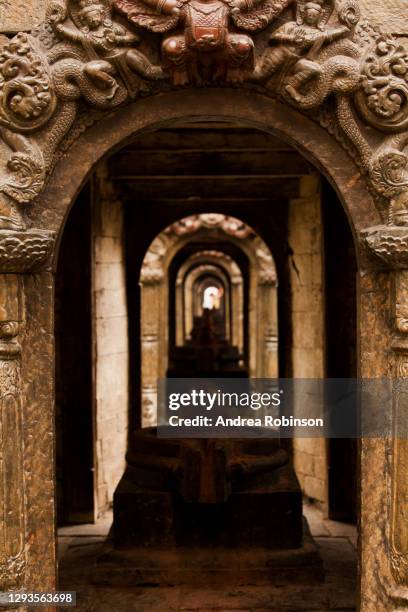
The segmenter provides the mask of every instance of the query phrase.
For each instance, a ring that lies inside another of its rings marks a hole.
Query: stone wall
[[[20,31],[30,30],[44,20],[47,2],[47,0],[0,0],[0,32],[8,32],[12,33]]]
[[[127,439],[128,413],[128,334],[125,271],[123,244],[123,205],[111,195],[109,183],[104,180],[103,171],[97,172],[93,232],[93,296],[95,319],[95,358],[96,446],[96,486],[97,508],[99,513],[112,503],[114,490],[124,470]]]
[[[322,228],[319,178],[315,176],[302,178],[300,188],[300,198],[291,201],[289,211],[289,244],[292,251],[290,273],[292,292],[292,319],[293,331],[292,354],[293,378],[322,378],[324,374],[324,309],[322,279]],[[326,510],[328,501],[327,455],[325,438],[298,438],[293,441],[295,469],[303,491],[306,496],[315,500]]]
[[[388,0],[385,2],[382,0],[360,0],[360,6],[363,18],[369,19],[371,23],[385,31],[393,33],[401,33],[407,31],[408,23],[408,0]]]

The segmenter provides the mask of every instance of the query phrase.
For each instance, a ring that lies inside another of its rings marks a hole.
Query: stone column
[[[361,612],[400,610],[408,608],[408,443],[407,439],[408,417],[408,313],[408,227],[380,226],[362,232],[362,242],[371,259],[366,262],[366,269],[360,273],[360,306],[361,378],[367,379],[388,377],[392,386],[392,398],[381,407],[389,422],[390,432],[385,437],[363,438],[361,445]]]
[[[388,552],[389,542],[390,508],[389,489],[391,477],[390,439],[364,437],[361,441],[361,509],[360,524],[361,612],[384,612],[392,609],[387,592],[391,586]],[[389,326],[390,283],[390,274],[365,270],[360,272],[359,283],[360,366],[359,377],[363,379],[382,378],[387,372],[392,375],[389,362],[391,337]]]
[[[181,346],[185,344],[186,338],[186,325],[184,309],[184,287],[183,283],[181,279],[177,279],[175,291],[176,307],[176,323],[176,346]]]
[[[244,311],[243,284],[241,275],[235,275],[231,277],[231,302],[232,306],[231,311],[231,315],[232,319],[231,324],[232,336],[231,341],[233,345],[238,347],[240,353],[242,354],[244,349],[244,331],[243,327]]]
[[[260,308],[258,320],[259,354],[259,377],[264,378],[278,378],[278,344],[277,321],[277,315],[276,282],[261,282],[258,289],[258,296]]]
[[[292,355],[293,377],[299,379],[320,379],[324,377],[324,350],[325,324],[323,290],[322,231],[320,185],[320,178],[314,174],[302,179],[300,187],[300,197],[289,204],[289,242],[292,252],[289,269],[292,298],[292,324],[293,328]],[[295,468],[304,494],[317,502],[325,513],[328,509],[327,443],[324,438],[312,438],[296,437],[293,442]],[[305,398],[294,395],[294,413],[298,408],[301,414],[305,409]]]
[[[160,348],[161,297],[162,277],[154,278],[143,280],[141,311],[141,319],[142,323],[141,336],[142,376],[142,426],[146,427],[155,426],[157,418],[157,374],[160,370],[161,359]]]
[[[22,323],[21,278],[13,274],[2,274],[0,278],[0,491],[2,512],[0,522],[0,587],[4,592],[23,586],[26,568],[26,514],[24,472],[24,455],[21,374],[21,349],[18,339]]]
[[[53,442],[43,434],[43,425],[48,432],[53,426],[49,412],[37,409],[46,395],[51,404],[50,384],[51,374],[43,380],[41,359],[36,359],[37,348],[42,352],[43,363],[48,363],[48,358],[52,353],[52,338],[45,351],[42,342],[45,326],[35,327],[36,338],[30,337],[31,327],[27,321],[24,297],[24,291],[34,289],[33,295],[40,296],[47,291],[40,281],[31,286],[29,281],[43,277],[49,279],[49,274],[39,275],[31,274],[41,269],[48,260],[53,244],[53,233],[33,230],[25,232],[0,231],[0,502],[2,510],[0,517],[0,591],[11,591],[22,588],[29,590],[47,589],[55,587],[55,551],[48,546],[50,541],[47,527],[53,524],[54,515],[48,523],[41,520],[48,513],[49,485],[53,486],[53,480],[43,479],[44,474],[36,472],[38,453],[44,458],[52,457],[49,466],[53,471]],[[52,299],[42,303],[42,313],[37,312],[37,324],[42,318],[43,311],[47,310],[47,320],[52,323]],[[35,375],[37,384],[27,392],[27,387]],[[30,303],[30,318],[37,305]],[[40,568],[36,563],[41,557],[45,557]],[[52,536],[52,546],[56,546],[54,531]],[[30,401],[25,400],[29,394]]]
[[[408,270],[401,270],[394,273],[393,305],[395,305],[394,321],[395,333],[392,344],[392,348],[395,355],[394,374],[395,382],[393,391],[393,432],[394,438],[392,444],[392,512],[391,535],[391,565],[393,574],[398,584],[408,587],[408,441],[407,437],[408,423]]]

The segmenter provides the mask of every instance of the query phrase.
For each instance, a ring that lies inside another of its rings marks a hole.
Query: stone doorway
[[[238,254],[225,248],[226,238],[241,234],[250,243],[243,218],[262,235],[266,243],[258,238],[254,252],[258,253],[263,275],[260,289],[256,289],[251,311],[277,304],[276,329],[259,329],[260,339],[275,331],[265,349],[275,351],[273,371],[300,377],[323,376],[330,366],[331,376],[354,376],[356,359],[355,342],[356,267],[352,237],[346,217],[333,190],[297,152],[274,136],[232,123],[211,122],[160,129],[137,137],[97,167],[71,212],[73,220],[80,210],[91,223],[83,225],[81,275],[75,265],[67,272],[60,263],[56,283],[69,293],[72,279],[82,278],[82,291],[77,284],[75,300],[81,299],[83,321],[88,321],[88,336],[77,320],[78,338],[91,348],[95,363],[89,368],[85,388],[94,380],[87,420],[96,428],[89,437],[92,448],[88,469],[81,463],[82,473],[89,469],[96,479],[88,485],[89,512],[101,515],[109,508],[115,486],[123,471],[128,430],[149,420],[149,388],[136,373],[143,370],[143,351],[149,350],[151,380],[162,374],[156,355],[165,355],[168,350],[158,349],[152,353],[152,343],[177,336],[177,317],[169,324],[177,311],[177,271],[197,253],[199,265],[209,264],[216,245],[228,258]],[[289,447],[305,496],[328,514],[337,510],[330,502],[331,489],[349,510],[348,520],[358,513],[350,482],[356,481],[355,460],[345,470],[342,449],[330,449],[324,441],[298,441]],[[57,300],[57,377],[57,389],[69,388],[70,368],[64,367],[64,359],[75,364],[78,353],[68,354],[58,335],[62,330],[61,300]],[[148,302],[143,294],[169,275],[160,258],[162,252],[169,254],[168,268],[178,254],[179,263],[164,294],[156,291]],[[70,216],[60,246],[60,261],[70,257],[78,237],[70,233]],[[192,180],[201,171],[211,187],[207,196]],[[336,344],[337,336],[326,332],[328,319],[332,328],[342,327],[345,348]],[[342,466],[343,481],[329,479],[329,456],[333,466]],[[184,239],[154,246],[158,234],[170,237],[172,232]],[[260,323],[241,312],[253,339]],[[240,220],[232,219],[234,230],[223,234],[219,225],[231,219],[231,210]],[[259,364],[253,366],[254,376],[269,374],[261,369],[266,357],[258,355]],[[154,304],[161,304],[162,314],[152,323]],[[260,341],[248,342],[249,362]],[[149,325],[145,331],[139,310],[149,313]],[[67,522],[90,522],[85,513],[82,518],[74,515]],[[275,293],[263,306],[265,286]],[[342,307],[336,309],[336,291],[341,291]],[[184,231],[194,223],[199,223],[198,230]],[[267,250],[275,258],[266,266]],[[69,417],[78,425],[75,412]],[[140,165],[140,152],[147,157]],[[334,268],[341,259],[343,268]],[[165,177],[160,174],[163,167],[167,169]],[[339,238],[334,248],[333,234]],[[243,274],[251,277],[243,264]],[[342,256],[333,256],[339,248]],[[170,192],[171,198],[160,197]]]
[[[0,13],[2,77],[0,159],[0,291],[2,296],[0,313],[1,471],[0,573],[1,589],[53,590],[56,584],[55,519],[55,414],[54,297],[58,254],[70,208],[97,165],[143,132],[189,123],[216,121],[238,123],[276,136],[299,151],[328,180],[342,204],[352,233],[357,264],[356,325],[356,369],[359,379],[384,378],[398,384],[382,408],[390,428],[378,438],[362,439],[357,461],[360,478],[356,496],[360,505],[359,608],[365,612],[408,609],[408,535],[406,524],[408,449],[398,425],[405,408],[400,387],[408,375],[408,329],[407,96],[406,67],[408,54],[403,2],[381,3],[376,0],[339,0],[306,4],[302,0],[213,2],[202,11],[197,0],[119,0],[78,3],[72,0],[14,0]],[[93,473],[70,487],[60,488],[60,497],[66,496],[65,517],[84,520],[97,511],[97,501],[91,499],[96,482]],[[352,449],[329,446],[328,454],[333,483],[343,482],[347,461],[333,461],[333,455],[356,456]],[[341,504],[329,479],[329,502],[336,517],[348,517],[355,503]],[[93,389],[86,375],[71,369],[87,406]],[[347,355],[326,320],[326,337],[352,368],[353,356]],[[75,341],[85,357],[90,351],[87,323]],[[78,465],[79,458],[59,456],[60,473]],[[57,402],[75,398],[75,390],[63,385],[58,391]],[[343,306],[334,286],[331,311],[340,311]],[[85,447],[96,431],[88,413]],[[93,469],[93,456],[82,454],[79,463]],[[76,503],[84,490],[89,491],[86,505]],[[68,307],[59,319],[71,319]],[[330,239],[333,243],[342,234],[334,231]],[[101,495],[109,494],[109,485],[101,487]],[[75,424],[64,423],[75,435]],[[336,359],[327,366],[337,369]]]
[[[20,259],[7,269],[4,288],[11,304],[6,316],[13,321],[24,321],[24,335],[20,335],[24,387],[20,400],[26,402],[24,437],[18,437],[19,428],[14,431],[18,441],[25,444],[27,466],[31,466],[25,488],[27,502],[19,530],[22,543],[26,533],[35,534],[20,552],[24,561],[17,576],[37,589],[52,588],[56,579],[54,513],[54,480],[53,443],[54,437],[53,382],[49,375],[54,369],[53,338],[53,269],[43,266],[51,252],[53,232],[58,232],[55,264],[65,221],[76,196],[97,162],[134,137],[135,133],[197,120],[233,121],[274,134],[297,147],[334,185],[349,219],[358,255],[357,327],[358,375],[364,378],[402,373],[404,364],[403,325],[394,305],[403,303],[405,275],[396,266],[399,255],[393,247],[383,253],[376,241],[402,230],[383,226],[381,218],[354,163],[325,131],[286,106],[256,93],[236,97],[234,91],[213,88],[198,98],[193,91],[173,92],[129,106],[113,117],[107,116],[76,139],[65,156],[56,163],[47,185],[30,216],[30,224],[38,229],[17,238],[32,246],[32,240],[39,240],[41,249],[29,263]],[[369,611],[374,604],[380,611],[389,609],[390,602],[403,601],[403,585],[404,541],[398,536],[401,523],[399,493],[404,487],[403,472],[391,458],[403,456],[404,446],[384,439],[363,440],[360,458],[361,537],[360,542],[360,609]],[[24,288],[26,310],[22,313],[15,305]],[[19,478],[24,479],[26,472],[20,464],[15,464],[19,470]],[[14,335],[6,341],[13,343],[18,329],[13,326]],[[386,405],[386,413],[391,416],[393,407]],[[26,273],[22,279],[18,275],[22,270]],[[376,580],[380,572],[384,580]],[[33,427],[36,433],[33,445]],[[386,477],[378,479],[379,472]]]

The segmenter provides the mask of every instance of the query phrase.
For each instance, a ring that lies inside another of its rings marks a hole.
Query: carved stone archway
[[[393,275],[375,264],[359,246],[359,233],[366,228],[381,224],[381,219],[356,165],[328,134],[294,111],[259,94],[243,92],[237,97],[236,91],[214,90],[201,93],[198,99],[192,91],[172,93],[157,99],[135,103],[114,117],[108,117],[82,134],[64,157],[56,165],[45,190],[29,213],[30,225],[41,229],[40,236],[44,247],[40,255],[32,233],[13,234],[3,233],[1,255],[5,304],[12,299],[13,291],[18,291],[19,273],[24,273],[24,333],[20,335],[23,375],[21,391],[16,396],[24,407],[24,439],[17,436],[15,443],[23,443],[26,465],[32,475],[25,485],[28,512],[25,516],[24,538],[27,543],[27,533],[37,533],[24,550],[24,561],[21,571],[7,570],[10,584],[24,583],[39,589],[52,588],[55,583],[54,480],[52,455],[53,421],[53,385],[49,374],[53,371],[52,312],[53,272],[46,262],[54,241],[44,231],[61,231],[64,220],[81,186],[97,161],[124,142],[136,131],[164,125],[168,121],[183,121],[206,118],[240,121],[255,128],[272,131],[297,146],[334,184],[349,217],[358,248],[359,264],[359,283],[360,375],[367,378],[397,371],[397,355],[404,359],[404,350],[390,354],[394,329],[389,324],[389,300],[395,304]],[[361,473],[361,581],[362,610],[370,611],[373,604],[386,611],[391,603],[404,597],[404,591],[392,577],[388,542],[383,537],[391,523],[391,483],[397,499],[398,488],[404,485],[404,479],[399,474],[391,481],[391,458],[386,441],[373,440],[363,443]],[[397,269],[402,259],[394,251],[382,248],[388,269]],[[5,322],[16,321],[21,316],[8,309],[4,315]],[[404,547],[400,546],[393,555],[404,559]],[[378,480],[377,473],[390,474],[390,479]],[[16,340],[5,337],[5,348]],[[374,580],[381,568],[383,581]],[[4,549],[4,558],[10,558],[8,549]],[[399,337],[404,340],[403,333],[398,329]],[[398,303],[405,302],[403,293]],[[398,246],[403,258],[404,249]]]
[[[206,270],[215,272],[219,270],[224,280],[229,280],[231,287],[229,300],[233,305],[227,318],[231,318],[229,339],[242,353],[244,349],[243,330],[244,291],[242,274],[236,262],[228,255],[220,251],[212,250],[206,250],[193,255],[181,266],[176,278],[176,305],[180,307],[184,304],[185,314],[184,326],[180,326],[176,320],[176,344],[181,345],[185,342],[192,328],[192,320],[193,308],[188,303],[192,298],[187,282],[186,275],[192,273],[189,285],[191,286],[197,276]]]
[[[291,2],[253,4],[244,1],[218,6],[223,36],[214,72],[220,85],[216,86],[204,71],[207,50],[204,46],[190,56],[185,35],[174,37],[180,14],[189,3],[166,2],[165,16],[157,16],[155,2],[130,14],[131,1],[115,0],[116,9],[126,17],[117,29],[118,16],[107,3],[103,8],[108,47],[96,49],[80,13],[64,0],[51,3],[47,18],[32,34],[19,34],[12,41],[2,40],[0,100],[1,176],[0,290],[2,294],[0,320],[0,391],[2,414],[2,497],[5,507],[1,524],[1,590],[24,586],[29,590],[51,590],[55,585],[53,370],[53,277],[60,233],[73,201],[96,162],[139,132],[177,121],[230,120],[275,133],[298,148],[333,183],[350,219],[359,260],[359,375],[365,378],[389,376],[406,379],[408,372],[408,351],[406,333],[408,247],[407,214],[407,88],[398,57],[404,64],[408,54],[402,41],[365,22],[358,25],[358,5],[354,2],[333,2],[330,10],[322,12],[309,37],[296,36],[306,23],[301,1],[295,16],[291,11]],[[397,440],[363,440],[361,454],[361,611],[408,608],[408,540],[405,515],[408,492],[406,444]],[[294,37],[302,43],[296,63],[285,73],[287,46]],[[154,31],[138,50],[130,21]],[[322,32],[312,65],[301,60]],[[274,29],[276,18],[284,22],[280,38]],[[268,37],[273,38],[279,53],[266,46]],[[6,69],[18,56],[17,73]],[[126,42],[130,52],[113,53]],[[394,398],[394,416],[399,416],[398,396]],[[197,79],[207,87],[194,88]],[[157,62],[163,44],[163,62]],[[30,209],[21,210],[29,202],[35,203]],[[176,84],[186,80],[184,90]],[[233,41],[237,52],[229,51]],[[229,80],[239,80],[232,88]]]
[[[216,247],[218,242],[228,242],[238,247],[247,257],[250,265],[249,284],[249,326],[253,333],[249,339],[249,368],[251,376],[260,378],[277,377],[277,305],[276,288],[277,282],[275,265],[267,245],[249,226],[237,219],[219,214],[202,214],[185,218],[171,225],[155,238],[145,256],[140,274],[141,296],[142,389],[142,421],[145,427],[155,423],[156,408],[157,378],[165,378],[169,345],[168,330],[169,325],[168,308],[169,292],[168,281],[168,273],[171,262],[184,246],[193,242],[205,242]],[[242,302],[242,276],[236,263],[222,252],[225,267],[235,291],[234,300],[236,307]],[[186,260],[178,271],[177,278],[182,277],[196,257],[204,257],[205,252],[200,251]],[[176,283],[176,300],[182,301],[180,294],[184,286]],[[210,262],[216,260],[209,250],[205,258]],[[243,346],[239,333],[234,333]],[[181,326],[176,324],[176,330]]]

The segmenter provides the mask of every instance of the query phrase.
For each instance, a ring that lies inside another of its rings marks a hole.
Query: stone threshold
[[[316,545],[304,520],[303,544],[300,548],[274,550],[262,548],[238,549],[230,549],[215,547],[205,547],[177,548],[164,550],[148,548],[114,549],[111,539],[107,541],[92,570],[92,583],[100,585],[118,587],[157,586],[170,586],[187,584],[191,586],[221,586],[229,584],[237,585],[282,584],[289,584],[295,580],[297,584],[321,583],[324,579],[323,564]]]

